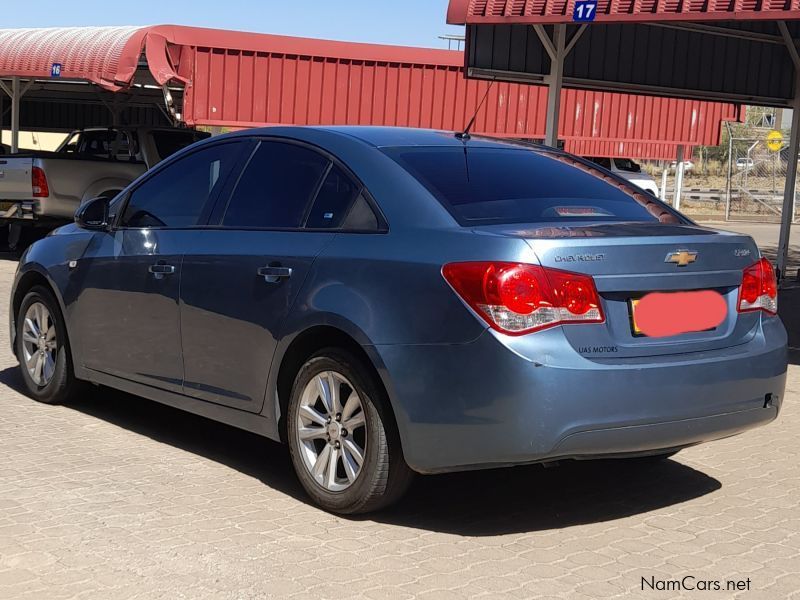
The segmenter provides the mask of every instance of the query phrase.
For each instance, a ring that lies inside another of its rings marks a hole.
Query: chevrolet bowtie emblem
[[[668,253],[665,259],[665,262],[675,264],[680,267],[684,267],[691,263],[695,262],[697,259],[697,252],[685,250],[681,250],[669,253]]]

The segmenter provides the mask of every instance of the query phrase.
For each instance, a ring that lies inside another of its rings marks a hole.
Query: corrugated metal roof
[[[597,0],[596,22],[714,21],[753,20],[791,20],[800,19],[800,0]],[[552,23],[571,22],[575,0],[450,0],[446,22],[453,24],[504,23]]]
[[[56,63],[61,65],[61,79],[87,80],[109,89],[118,89],[122,86],[129,84],[136,70],[146,28],[134,27],[69,27],[65,28],[25,29],[0,29],[0,74],[7,76],[38,77],[50,78],[52,65]]]
[[[487,82],[465,79],[463,52],[325,41],[167,25],[142,28],[67,28],[56,30],[0,30],[0,74],[48,79],[53,61],[62,64],[62,79],[85,79],[115,91],[134,82],[137,62],[144,52],[151,75],[159,84],[169,81],[186,83],[181,118],[190,125],[245,127],[273,124],[356,124],[424,127],[454,130],[465,127],[486,89]],[[737,106],[718,102],[698,102],[604,92],[564,90],[560,130],[567,147],[586,155],[674,158],[677,145],[705,145],[719,142],[721,121],[737,119]],[[472,130],[476,133],[515,138],[542,139],[545,131],[546,87],[497,81],[493,86]]]

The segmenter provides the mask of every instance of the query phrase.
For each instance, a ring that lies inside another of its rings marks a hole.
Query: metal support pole
[[[682,189],[684,172],[684,145],[678,146],[677,155],[675,184],[673,203],[674,210],[680,210],[680,206]]]
[[[574,32],[570,40],[567,40],[567,26],[563,24],[553,25],[553,35],[551,39],[543,25],[535,24],[533,28],[551,61],[550,72],[545,78],[545,82],[548,86],[548,98],[546,120],[545,144],[554,148],[558,146],[558,128],[563,82],[564,62],[566,57],[576,44],[581,36],[585,31],[588,25],[584,24]]]
[[[19,77],[15,76],[12,79],[11,112],[11,153],[17,153],[19,148],[19,122],[20,100],[20,82]]]
[[[793,109],[790,139],[788,149],[787,169],[784,192],[777,260],[777,269],[781,282],[784,278],[788,259],[789,243],[795,198],[795,192],[797,172],[798,154],[800,147],[800,77],[796,77],[795,90],[796,97],[793,102]]]
[[[788,149],[787,170],[785,184],[777,258],[777,275],[781,284],[785,279],[787,264],[791,229],[791,225],[794,218],[795,195],[798,155],[800,148],[800,55],[785,23],[781,21],[777,24],[785,42],[788,51],[794,65],[794,98],[792,104],[793,109],[790,139]]]
[[[749,174],[751,169],[751,165],[755,167],[755,162],[751,158],[751,154],[754,149],[760,144],[760,140],[754,143],[748,148],[745,159],[746,163],[743,179],[744,180],[743,187],[745,192],[749,194]]]
[[[730,221],[731,194],[732,190],[732,134],[730,124],[727,120],[725,123],[728,134],[729,141],[728,142],[728,164],[726,184],[726,199],[725,220]]]
[[[660,197],[662,201],[667,202],[667,186],[668,170],[668,166],[665,166],[663,170],[662,175],[660,193]]]
[[[554,55],[551,59],[550,73],[547,78],[548,90],[548,97],[546,119],[546,127],[545,144],[554,148],[558,147],[558,127],[561,103],[561,94],[563,86],[563,76],[566,40],[566,24],[554,25],[553,36]]]

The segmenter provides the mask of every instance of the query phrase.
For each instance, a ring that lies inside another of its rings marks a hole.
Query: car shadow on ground
[[[652,465],[622,460],[569,462],[554,468],[545,468],[540,465],[419,477],[399,504],[381,512],[353,518],[460,535],[483,536],[558,529],[576,525],[614,520],[678,504],[713,492],[722,486],[719,481],[676,460],[668,460]],[[303,502],[309,502],[294,475],[285,446],[244,431],[131,395],[105,388],[97,388],[67,407],[133,432],[229,466]],[[16,366],[0,371],[0,383],[22,393],[23,383]]]

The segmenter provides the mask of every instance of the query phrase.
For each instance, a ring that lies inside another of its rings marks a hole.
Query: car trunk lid
[[[622,358],[705,351],[744,343],[752,337],[759,318],[758,313],[737,313],[738,290],[744,269],[758,259],[758,248],[749,236],[712,230],[689,224],[633,223],[575,224],[559,225],[498,225],[474,228],[483,232],[525,239],[535,253],[542,266],[592,275],[607,319],[602,324],[563,325],[564,334],[577,351],[588,357]],[[711,289],[723,296],[727,309],[723,322],[711,330],[691,332],[663,338],[646,337],[635,332],[632,319],[632,301],[652,292],[673,292]]]

